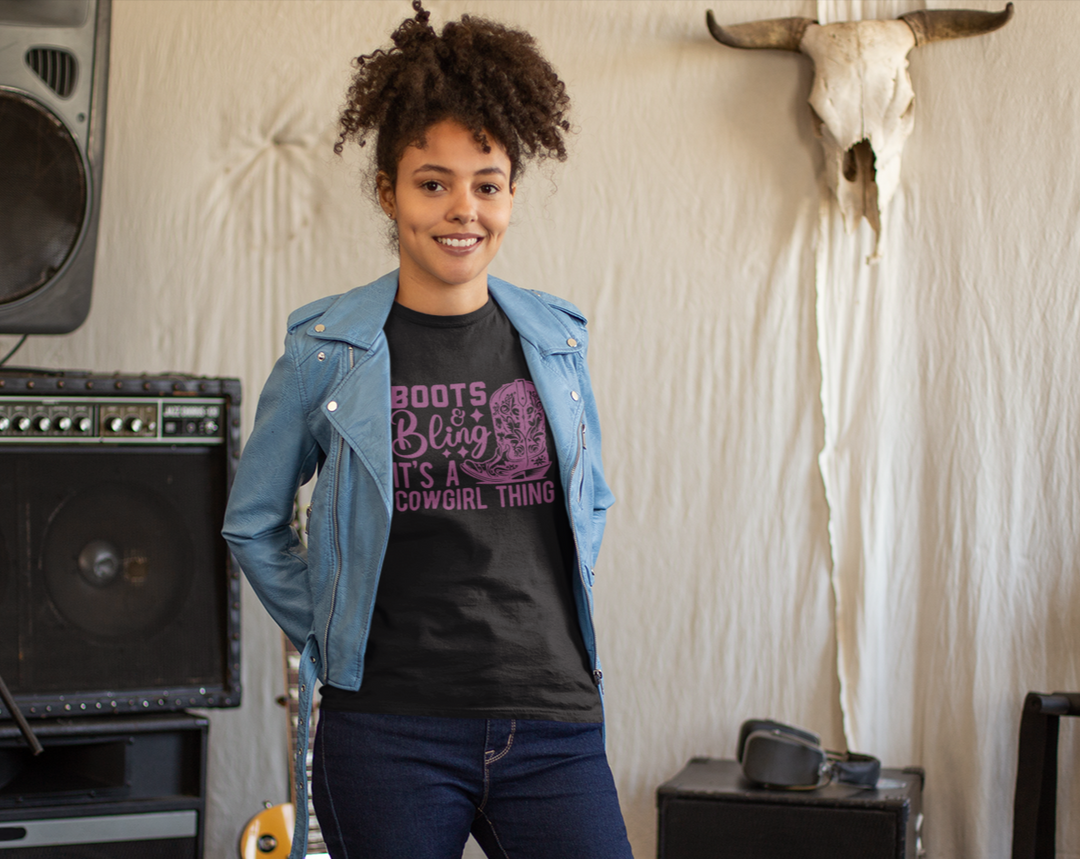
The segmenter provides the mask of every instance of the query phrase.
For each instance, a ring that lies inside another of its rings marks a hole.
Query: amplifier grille
[[[902,854],[897,849],[897,814],[877,810],[830,808],[778,804],[720,803],[710,800],[681,799],[668,805],[665,816],[664,859],[710,859],[721,854],[736,859],[744,857],[769,857],[773,859],[837,859],[842,856],[863,859],[895,859]]]
[[[0,273],[0,305],[24,298],[50,282],[65,264],[78,242],[85,219],[88,187],[84,166],[74,139],[57,118],[34,102],[15,93],[0,91]]]

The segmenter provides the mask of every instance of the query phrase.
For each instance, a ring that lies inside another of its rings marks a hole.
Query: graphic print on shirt
[[[490,406],[495,435],[495,451],[487,461],[479,462],[465,460],[461,468],[482,483],[503,483],[516,480],[530,481],[544,477],[551,465],[546,442],[546,418],[539,395],[531,381],[518,379],[503,386],[491,397]]]
[[[516,507],[555,502],[555,482],[544,479],[552,465],[546,418],[538,392],[531,381],[518,378],[499,387],[489,398],[484,382],[391,387],[395,506],[398,512],[432,510],[486,510],[491,506]]]

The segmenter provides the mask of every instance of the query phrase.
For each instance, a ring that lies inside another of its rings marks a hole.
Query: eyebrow
[[[447,167],[436,164],[423,164],[414,171],[413,175],[424,172],[434,172],[443,175],[453,175],[454,171]],[[505,177],[505,173],[499,166],[491,166],[475,171],[474,176],[497,175]]]

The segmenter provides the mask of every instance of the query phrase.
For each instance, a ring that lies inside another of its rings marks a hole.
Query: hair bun
[[[429,42],[437,39],[437,33],[429,23],[431,12],[423,8],[422,0],[413,0],[412,6],[417,14],[411,19],[407,19],[396,29],[391,38],[396,47],[403,50]]]

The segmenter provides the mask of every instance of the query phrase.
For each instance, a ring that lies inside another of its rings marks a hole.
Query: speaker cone
[[[168,500],[150,489],[131,484],[106,483],[90,486],[65,499],[51,518],[45,531],[41,567],[48,595],[57,612],[68,623],[90,635],[111,641],[149,638],[156,631],[167,627],[181,611],[193,577],[192,542],[179,514]]]
[[[59,119],[39,103],[11,91],[0,90],[0,186],[3,190],[4,205],[0,206],[0,305],[24,298],[45,285],[59,272],[78,244],[87,210],[87,184],[84,164],[73,138]]]

